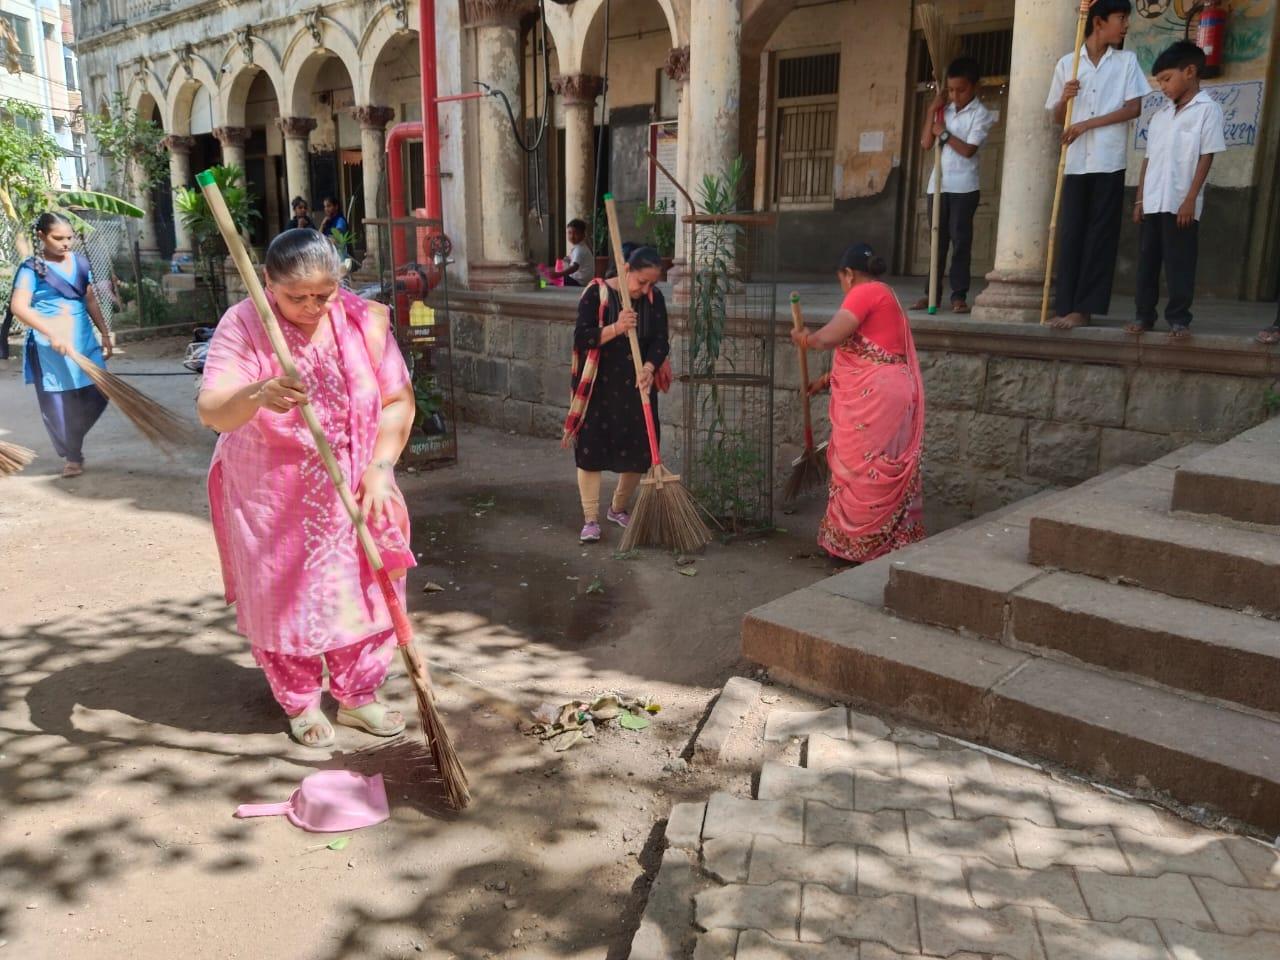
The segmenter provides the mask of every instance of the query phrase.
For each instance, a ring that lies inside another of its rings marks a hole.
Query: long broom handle
[[[1048,321],[1049,303],[1057,241],[1057,229],[1062,197],[1069,144],[1063,142],[1061,147],[1050,223],[1040,322],[1044,326]],[[1072,81],[1077,80],[1088,18],[1088,7],[1083,3],[1078,21],[1075,41],[1072,74]],[[1068,99],[1063,126],[1064,132],[1071,128],[1076,97]]]
[[[803,418],[805,452],[811,452],[814,448],[814,441],[812,427],[809,391],[809,378],[806,347],[798,344],[797,348],[800,376],[800,390]],[[792,292],[790,296],[790,305],[794,331],[802,332],[805,326],[800,304],[800,296],[798,292]]]
[[[940,264],[940,236],[942,201],[942,158],[943,145],[938,141],[935,145],[934,174],[934,193],[932,198],[930,268],[928,303],[928,312],[935,315],[938,311],[938,288]]]
[[[618,268],[618,286],[622,309],[628,311],[632,310],[632,304],[627,284],[627,266],[622,256],[621,242],[615,200],[611,193],[606,193],[603,197],[614,260]],[[627,332],[638,388],[645,418],[652,463],[655,467],[661,465],[661,458],[657,442],[650,399],[648,390],[639,389],[639,381],[642,373],[643,363],[636,331],[633,327]]]
[[[298,371],[258,276],[219,188],[211,173],[205,170],[196,177],[220,231],[264,326],[274,352],[287,376],[299,380]],[[383,562],[360,509],[325,436],[316,414],[309,402],[301,405],[301,412],[332,482],[355,527],[359,541],[374,571],[383,572]]]

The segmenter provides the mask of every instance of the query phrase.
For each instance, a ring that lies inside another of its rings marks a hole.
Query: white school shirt
[[[968,144],[979,147],[985,142],[995,121],[994,116],[976,97],[961,110],[957,110],[954,103],[948,103],[945,109],[944,122],[946,128],[952,135]],[[953,149],[944,145],[942,149],[942,188],[944,193],[964,194],[978,191],[980,187],[980,161],[978,152],[968,159]],[[936,190],[935,180],[937,173],[936,167],[928,184],[928,192],[931,196]]]
[[[1081,49],[1078,78],[1081,88],[1075,100],[1072,124],[1109,114],[1121,108],[1130,100],[1142,98],[1151,92],[1151,87],[1143,73],[1137,57],[1133,52],[1108,48],[1096,67],[1085,48]],[[1067,175],[1110,173],[1126,169],[1129,124],[1119,123],[1088,131],[1068,148],[1066,170]],[[1070,79],[1075,54],[1066,54],[1056,65],[1046,108],[1052,111],[1061,99],[1066,84]]]
[[[595,277],[595,258],[593,252],[583,241],[570,248],[566,255],[566,260],[577,264],[578,268],[570,277],[583,286],[587,286]]]
[[[1225,151],[1224,114],[1219,104],[1202,90],[1179,111],[1173,102],[1167,99],[1152,117],[1149,128],[1147,150],[1147,169],[1142,198],[1144,215],[1163,213],[1176,214],[1189,194],[1201,156]],[[1196,198],[1195,217],[1197,221],[1201,218],[1204,202],[1203,187]]]

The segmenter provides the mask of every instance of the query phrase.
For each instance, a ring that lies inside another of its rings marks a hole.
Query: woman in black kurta
[[[621,474],[606,519],[624,528],[631,522],[627,507],[643,473],[652,465],[644,415],[626,331],[636,329],[643,363],[639,387],[649,390],[655,426],[658,430],[656,373],[669,354],[667,313],[662,293],[655,287],[661,276],[661,258],[653,248],[641,247],[630,255],[625,273],[633,311],[622,311],[617,276],[588,288],[579,301],[574,347],[580,357],[599,349],[598,367],[588,405],[576,438],[575,455],[584,519],[580,540],[585,543],[600,540],[599,507],[602,470]],[[607,289],[609,301],[601,318],[601,295]],[[580,377],[575,374],[572,387],[577,393]]]

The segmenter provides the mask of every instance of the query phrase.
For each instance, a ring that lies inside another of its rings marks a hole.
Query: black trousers
[[[981,193],[975,191],[968,193],[942,193],[939,238],[939,274],[937,280],[936,298],[938,303],[943,303],[943,282],[946,271],[948,251],[951,250],[950,284],[952,302],[966,300],[971,284],[971,267],[974,220]]]
[[[1198,252],[1198,221],[1185,228],[1178,227],[1176,214],[1160,213],[1145,216],[1141,224],[1136,286],[1136,310],[1138,323],[1151,330],[1156,324],[1162,266],[1168,289],[1165,317],[1170,326],[1189,326],[1192,320],[1191,305],[1193,299]]]
[[[1058,316],[1074,313],[1106,315],[1109,309],[1120,236],[1123,208],[1124,170],[1112,173],[1072,175],[1065,176],[1059,219],[1057,243],[1055,309]]]

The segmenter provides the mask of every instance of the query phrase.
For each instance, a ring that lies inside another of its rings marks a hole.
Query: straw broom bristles
[[[153,445],[166,452],[171,452],[173,448],[192,442],[196,434],[195,425],[135,388],[122,378],[98,366],[79,353],[72,351],[69,356],[103,394],[143,435]]]
[[[18,473],[35,459],[36,455],[33,450],[10,442],[0,441],[0,476],[8,476]]]
[[[413,643],[400,646],[405,667],[411,680],[416,697],[423,737],[428,746],[449,803],[455,809],[464,809],[470,802],[469,780],[435,703],[432,684],[425,664]]]
[[[826,459],[826,443],[812,450],[808,450],[794,461],[792,471],[784,488],[784,503],[790,503],[806,492],[827,488],[829,481],[829,469]]]
[[[958,43],[950,25],[945,19],[939,7],[933,4],[924,4],[917,8],[919,22],[929,54],[933,75],[940,91],[945,82],[945,74],[951,60],[956,55]]]
[[[682,485],[678,476],[659,464],[642,480],[639,494],[621,544],[621,550],[625,552],[640,546],[665,546],[682,553],[697,552],[713,539],[690,494]]]

